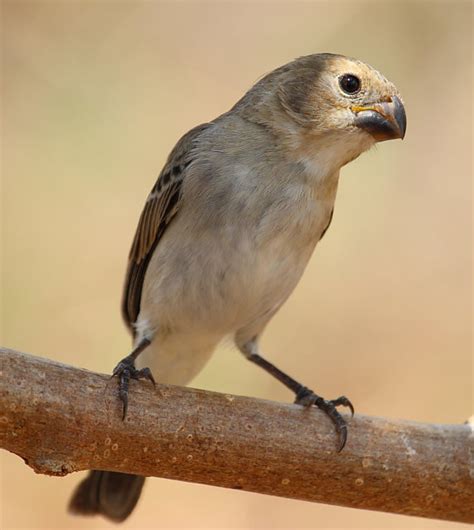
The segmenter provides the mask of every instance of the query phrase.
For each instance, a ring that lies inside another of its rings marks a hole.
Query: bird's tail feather
[[[113,521],[120,522],[126,519],[133,510],[139,498],[146,477],[116,472],[100,471],[91,471],[88,475],[78,486],[74,492],[69,505],[69,512],[81,515],[93,515],[100,514]]]

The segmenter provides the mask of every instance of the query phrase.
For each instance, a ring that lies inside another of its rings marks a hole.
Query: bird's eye
[[[342,90],[346,93],[351,95],[357,93],[360,89],[361,82],[360,82],[359,78],[354,75],[350,74],[345,74],[339,77],[339,84]]]

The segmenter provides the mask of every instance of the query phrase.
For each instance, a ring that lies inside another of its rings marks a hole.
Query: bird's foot
[[[153,376],[149,368],[136,369],[135,364],[135,358],[133,355],[129,355],[120,361],[114,369],[111,377],[118,377],[119,381],[119,397],[122,402],[123,406],[122,420],[125,419],[128,407],[128,397],[129,383],[130,379],[146,379],[150,381],[155,385],[156,384]]]
[[[335,426],[336,430],[339,435],[339,443],[338,452],[342,451],[346,443],[347,437],[347,423],[338,411],[336,407],[340,406],[344,406],[350,409],[352,416],[354,415],[354,408],[349,399],[344,396],[342,396],[332,400],[327,400],[316,394],[311,390],[306,387],[302,387],[297,393],[296,396],[295,403],[306,407],[315,406],[322,410],[332,421]]]

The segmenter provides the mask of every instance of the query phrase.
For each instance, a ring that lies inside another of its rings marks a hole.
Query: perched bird
[[[295,288],[317,244],[328,228],[332,218],[340,169],[379,141],[405,137],[406,118],[402,100],[395,86],[367,64],[344,56],[325,53],[301,57],[271,72],[254,85],[232,109],[214,120],[196,127],[183,136],[172,151],[145,204],[130,253],[123,298],[123,316],[134,338],[134,350],[118,364],[113,373],[118,379],[124,417],[127,412],[129,379],[146,378],[154,382],[150,367],[162,383],[185,385],[201,370],[223,338],[231,337],[244,356],[267,371],[294,392],[298,404],[318,407],[332,419],[339,436],[339,451],[343,448],[347,435],[347,424],[335,407],[342,405],[354,409],[346,397],[326,400],[284,373],[260,355],[259,339],[265,327]],[[133,509],[140,495],[144,477],[112,472],[92,471],[76,490],[70,505],[72,512],[87,514],[99,513],[115,521],[124,520]]]

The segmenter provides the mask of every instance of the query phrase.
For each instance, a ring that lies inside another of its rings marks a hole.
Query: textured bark
[[[62,476],[74,471],[89,469],[110,470],[182,480],[336,505],[474,523],[474,471],[472,459],[473,438],[471,425],[434,425],[356,415],[350,424],[348,442],[342,453],[336,453],[337,438],[330,420],[317,410],[249,398],[165,385],[152,386],[149,382],[131,381],[129,413],[125,421],[121,421],[121,408],[117,396],[117,382],[109,377],[5,349],[0,349],[0,446],[18,455],[38,473]]]

